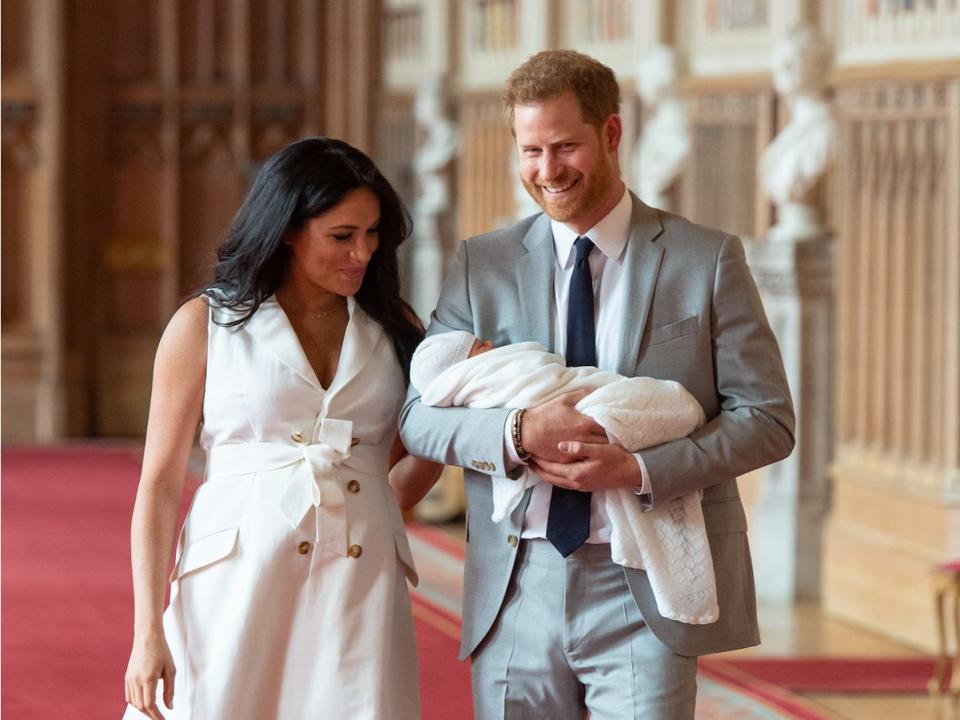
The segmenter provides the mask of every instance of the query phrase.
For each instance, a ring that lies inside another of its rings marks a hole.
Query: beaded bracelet
[[[513,418],[511,429],[511,435],[514,446],[518,456],[522,459],[526,459],[528,455],[523,446],[522,441],[522,419],[527,409],[519,409]]]

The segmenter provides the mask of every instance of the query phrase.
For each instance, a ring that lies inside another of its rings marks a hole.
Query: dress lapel
[[[625,322],[624,328],[623,351],[617,367],[619,374],[630,377],[635,374],[642,335],[646,324],[663,255],[663,247],[654,242],[664,229],[657,211],[647,206],[631,193],[633,204],[631,227],[626,249],[625,259],[626,305],[622,310],[622,318],[636,318],[636,322]]]
[[[546,214],[542,214],[533,223],[523,241],[528,253],[520,258],[517,264],[516,274],[521,318],[523,330],[523,340],[538,342],[545,347],[552,350],[553,346],[551,311],[554,301],[553,292],[555,253],[550,221]]]
[[[337,368],[328,392],[332,395],[348,384],[355,377],[359,374],[369,359],[374,355],[374,351],[384,334],[382,327],[365,313],[352,296],[347,298],[350,317],[343,339]]]
[[[318,391],[322,393],[323,389],[305,354],[294,330],[281,306],[272,294],[260,306],[243,328],[268,351],[293,370]]]

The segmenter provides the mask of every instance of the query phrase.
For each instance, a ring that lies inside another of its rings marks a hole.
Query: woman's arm
[[[388,477],[389,482],[397,496],[401,509],[405,511],[410,509],[420,501],[437,481],[443,469],[442,464],[416,457],[408,454],[398,434],[391,451],[390,459],[391,467]]]
[[[135,610],[134,617],[134,642],[125,678],[126,699],[129,703],[155,720],[162,718],[155,701],[157,679],[164,679],[164,703],[172,709],[174,665],[162,628],[162,614],[167,582],[166,575],[175,540],[176,524],[185,478],[189,454],[202,413],[206,361],[208,306],[204,298],[196,298],[184,304],[172,318],[161,339],[156,356],[142,471],[132,518],[131,543]]]

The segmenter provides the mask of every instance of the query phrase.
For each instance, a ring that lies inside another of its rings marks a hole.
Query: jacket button
[[[354,544],[349,546],[347,552],[350,557],[355,559],[360,558],[363,552],[362,547],[359,545]]]
[[[353,494],[359,493],[360,489],[360,483],[356,480],[350,480],[347,484],[347,491]]]
[[[298,443],[303,443],[304,441],[304,437],[300,432],[296,432],[291,435],[291,439],[295,442]]]
[[[515,535],[511,534],[507,536],[507,543],[514,547],[518,546],[518,537]]]
[[[306,555],[310,551],[311,547],[310,543],[306,541],[299,542],[297,549],[298,553],[302,555]]]

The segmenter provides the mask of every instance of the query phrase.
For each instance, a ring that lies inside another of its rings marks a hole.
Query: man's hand
[[[593,420],[575,410],[574,406],[592,391],[586,390],[568,392],[542,405],[527,410],[523,417],[521,438],[524,450],[529,453],[533,461],[549,461],[553,463],[569,463],[577,458],[559,450],[559,443],[566,441],[576,441],[596,444],[607,442],[607,436],[602,427]]]
[[[589,443],[574,441],[560,443],[560,452],[566,458],[562,463],[538,458],[532,461],[530,466],[543,480],[559,487],[586,492],[611,488],[631,488],[641,485],[642,479],[640,467],[634,455],[619,446],[606,443]]]

